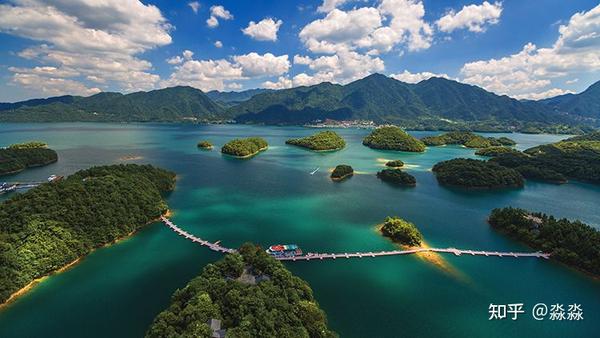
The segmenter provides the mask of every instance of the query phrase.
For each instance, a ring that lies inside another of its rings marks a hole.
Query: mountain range
[[[334,84],[326,82],[315,85],[278,90],[256,89],[239,92],[224,92],[212,91],[205,93],[195,88],[182,86],[128,94],[105,92],[87,97],[73,96],[62,96],[11,103],[0,103],[0,121],[41,122],[68,121],[81,121],[158,122],[191,120],[208,122],[234,120],[241,123],[286,124],[304,124],[319,120],[371,120],[377,123],[393,123],[410,127],[440,129],[474,125],[505,128],[558,125],[600,125],[600,82],[595,83],[582,93],[563,95],[538,101],[517,100],[505,95],[497,95],[479,87],[441,78],[431,78],[415,84],[405,83],[380,74],[373,74],[364,78],[345,85]]]

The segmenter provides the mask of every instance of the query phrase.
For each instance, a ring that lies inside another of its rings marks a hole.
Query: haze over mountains
[[[455,124],[499,124],[504,126],[533,124],[542,125],[565,124],[571,125],[586,124],[598,125],[600,118],[600,82],[596,83],[580,94],[569,94],[539,101],[521,101],[505,96],[500,96],[478,87],[442,78],[431,78],[415,84],[405,83],[380,74],[374,74],[346,85],[326,83],[310,86],[279,90],[258,89],[241,92],[223,92],[213,91],[206,93],[191,87],[177,87],[127,94],[105,92],[88,97],[64,96],[10,103],[0,103],[0,121],[27,121],[44,122],[69,121],[167,122],[188,120],[209,121],[222,121],[235,120],[241,123],[288,124],[303,124],[325,119],[340,120],[364,119],[380,123],[394,123],[412,127],[419,126],[434,129]]]

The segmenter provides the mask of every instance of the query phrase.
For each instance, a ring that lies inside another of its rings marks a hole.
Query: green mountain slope
[[[138,92],[124,95],[119,93],[104,92],[88,97],[73,97],[73,101],[54,101],[49,103],[30,106],[21,104],[18,108],[0,111],[0,121],[37,121],[41,122],[66,121],[122,121],[129,122],[138,121],[142,122],[159,121],[176,121],[189,119],[208,120],[218,120],[229,119],[233,117],[226,113],[222,107],[214,102],[201,91],[191,87],[174,87],[146,92]]]
[[[271,91],[271,89],[257,88],[238,92],[235,91],[223,92],[215,90],[207,92],[206,91],[206,95],[212,100],[226,107],[229,107],[251,99],[255,95],[266,92]]]
[[[585,118],[600,119],[600,81],[598,81],[579,94],[567,94],[539,101],[551,107],[557,111],[567,113]]]

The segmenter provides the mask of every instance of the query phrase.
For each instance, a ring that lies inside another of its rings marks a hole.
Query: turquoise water
[[[512,205],[584,221],[595,227],[600,227],[600,187],[576,182],[560,186],[528,181],[525,188],[491,192],[458,190],[439,187],[429,168],[439,161],[457,157],[476,157],[473,150],[454,146],[430,148],[422,155],[371,150],[360,144],[368,130],[338,129],[349,145],[336,153],[315,153],[283,144],[287,138],[308,135],[315,130],[293,127],[102,124],[0,124],[0,146],[33,139],[46,141],[59,152],[59,163],[29,170],[5,180],[40,180],[52,174],[66,175],[93,165],[129,162],[155,164],[178,172],[178,188],[167,197],[175,223],[193,234],[234,247],[251,240],[264,246],[276,243],[298,243],[305,251],[344,252],[394,249],[393,245],[373,231],[373,226],[389,215],[396,215],[416,223],[430,246],[512,251],[529,249],[492,231],[485,221],[492,208]],[[600,282],[555,262],[535,259],[492,258],[443,255],[445,269],[416,256],[384,257],[373,259],[285,263],[295,273],[309,281],[334,330],[344,337],[533,337],[596,337],[600,312]],[[24,296],[0,311],[0,337],[141,337],[155,315],[167,305],[172,292],[200,272],[203,266],[221,256],[180,238],[158,222],[145,228],[133,237],[93,253],[69,271],[48,278]],[[196,149],[197,140],[208,139],[219,147],[233,137],[264,136],[271,148],[251,160],[238,160],[222,156],[217,150],[208,152]],[[578,322],[535,321],[530,314],[532,305],[542,303],[582,304],[585,320]],[[417,180],[417,188],[397,188],[379,181],[374,174],[383,167],[385,159],[402,159]],[[516,321],[488,321],[488,304],[524,303],[526,312]],[[521,149],[558,140],[565,136],[509,134]],[[359,174],[342,183],[332,183],[327,170],[341,163],[351,164]],[[134,155],[143,158],[126,162],[119,158]],[[414,132],[419,137],[436,133]],[[308,173],[320,166],[313,176]]]

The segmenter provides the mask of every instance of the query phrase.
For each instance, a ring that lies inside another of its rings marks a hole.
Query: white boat
[[[317,167],[314,171],[310,172],[310,175],[313,175],[321,168]]]

